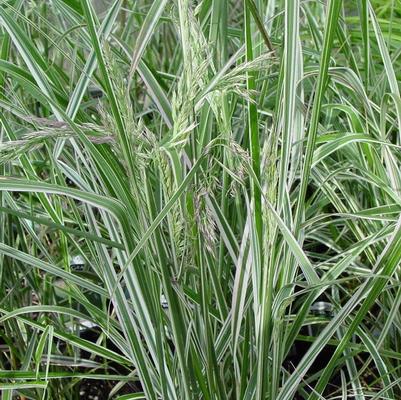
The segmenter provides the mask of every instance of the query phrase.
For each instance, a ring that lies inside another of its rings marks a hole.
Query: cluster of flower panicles
[[[111,114],[107,104],[99,102],[98,109],[102,124],[103,130],[112,132],[116,139],[116,152],[125,153],[125,157],[121,157],[121,160],[130,160],[130,164],[127,168],[127,172],[131,179],[139,181],[146,173],[146,169],[154,156],[154,152],[158,151],[157,139],[151,130],[145,126],[144,121],[135,117],[132,104],[129,93],[127,91],[126,81],[121,70],[116,62],[110,50],[105,45],[105,53],[106,67],[108,68],[112,83],[114,95],[117,102],[121,120],[123,121],[124,132],[120,132],[116,124],[115,117]]]
[[[271,52],[265,53],[251,61],[240,64],[229,69],[223,68],[221,72],[217,71],[213,61],[213,44],[208,42],[197,19],[191,9],[183,6],[180,12],[180,20],[177,25],[182,37],[183,45],[183,69],[172,97],[172,108],[173,128],[169,139],[163,147],[173,147],[179,150],[184,147],[196,125],[196,114],[207,101],[215,116],[219,131],[228,134],[230,130],[230,123],[224,116],[224,104],[223,100],[228,93],[233,93],[251,102],[255,102],[256,92],[248,89],[246,85],[247,76],[250,72],[265,70],[274,63],[276,59]]]
[[[244,187],[246,178],[248,174],[248,169],[251,165],[251,159],[248,151],[241,147],[238,143],[233,140],[230,140],[229,147],[231,155],[232,170],[235,171],[235,175],[231,181],[229,190],[229,194],[233,197],[235,197],[239,194],[241,187]]]
[[[196,223],[200,233],[204,241],[205,246],[208,251],[212,254],[214,254],[215,246],[217,239],[216,228],[216,224],[211,211],[207,203],[206,198],[209,192],[206,187],[201,187],[196,193],[194,197],[195,217]]]
[[[189,7],[184,7],[180,12],[180,21],[177,25],[186,46],[183,47],[183,69],[175,91],[172,98],[172,111],[173,125],[171,137],[166,147],[173,147],[181,149],[185,146],[191,133],[196,125],[194,117],[194,106],[197,99],[208,82],[208,71],[211,64],[211,54],[206,40],[203,34],[200,26],[193,13]]]
[[[79,139],[76,130],[72,129],[67,123],[46,118],[39,118],[34,116],[22,115],[19,118],[33,125],[35,129],[33,131],[27,126],[28,132],[24,133],[18,140],[5,141],[0,144],[0,151],[1,159],[0,163],[8,162],[16,159],[22,155],[40,148],[47,142],[58,139]],[[115,143],[115,138],[113,133],[109,130],[105,130],[105,128],[92,123],[83,123],[81,124],[75,124],[75,127],[80,129],[87,139],[94,144]]]

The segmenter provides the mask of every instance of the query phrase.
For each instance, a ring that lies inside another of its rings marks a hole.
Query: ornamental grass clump
[[[401,237],[400,156],[401,101],[399,88],[401,7],[395,1],[317,2],[266,0],[220,1],[115,0],[106,2],[66,0],[36,1],[6,0],[0,6],[0,384],[1,399],[150,399],[186,400],[401,399],[401,291],[400,284]]]

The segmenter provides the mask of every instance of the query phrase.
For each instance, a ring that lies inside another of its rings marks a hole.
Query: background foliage
[[[95,9],[90,0],[3,0],[0,7],[0,340],[0,387],[3,399],[79,399],[90,385],[101,384],[103,398],[188,400],[197,399],[396,399],[401,397],[401,288],[399,284],[401,251],[400,136],[401,117],[400,76],[400,1],[315,2],[296,0],[193,1],[187,0],[114,0],[105,10]]]

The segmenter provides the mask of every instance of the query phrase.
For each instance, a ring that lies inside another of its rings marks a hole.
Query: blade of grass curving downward
[[[295,231],[298,235],[304,212],[304,204],[307,187],[309,183],[310,172],[316,140],[320,114],[324,92],[327,86],[329,61],[335,34],[336,27],[342,2],[341,0],[329,0],[327,7],[326,22],[324,32],[323,48],[320,61],[319,72],[311,113],[311,117],[309,129],[307,135],[307,140],[303,166],[295,218]]]

